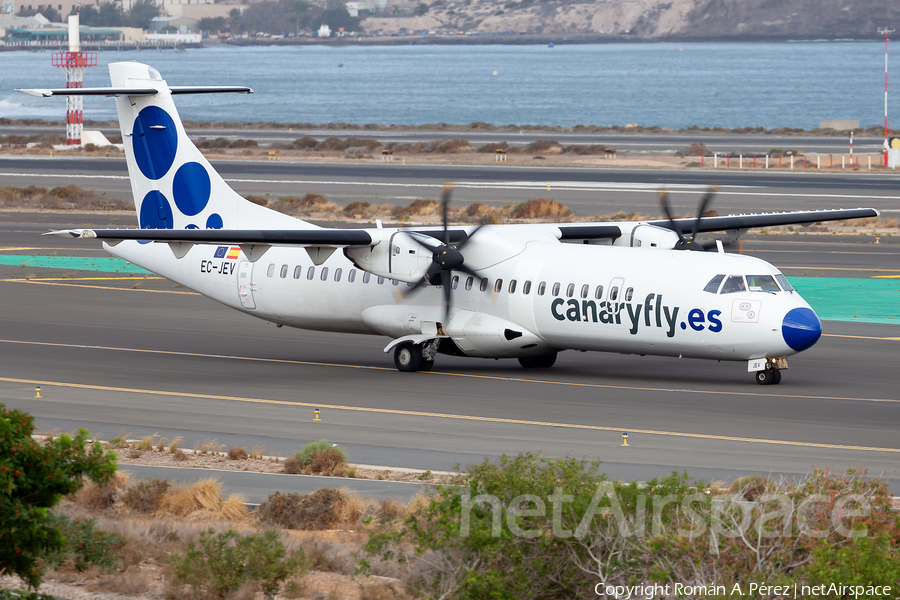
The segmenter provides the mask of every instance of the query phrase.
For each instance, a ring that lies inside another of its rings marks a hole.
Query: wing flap
[[[228,244],[241,245],[245,244],[313,246],[333,246],[337,247],[360,246],[369,246],[377,243],[367,231],[358,229],[261,230],[240,230],[218,229],[201,230],[189,229],[180,230],[168,229],[75,229],[49,232],[43,235],[67,236],[108,241],[118,241],[127,240],[175,243],[210,244]]]

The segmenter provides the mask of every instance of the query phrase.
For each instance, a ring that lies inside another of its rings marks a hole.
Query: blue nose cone
[[[783,338],[789,347],[798,352],[805,350],[813,346],[821,336],[822,330],[821,322],[814,311],[808,308],[796,308],[789,311],[783,320],[782,329]]]

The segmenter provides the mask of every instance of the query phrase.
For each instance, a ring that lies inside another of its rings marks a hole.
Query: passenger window
[[[705,287],[703,291],[711,293],[716,294],[722,281],[724,280],[725,276],[724,274],[719,274],[714,276]]]
[[[720,294],[725,294],[746,291],[744,281],[742,276],[733,275],[728,277],[721,289]]]
[[[776,292],[780,291],[773,276],[769,275],[748,275],[746,278],[749,291]]]
[[[501,279],[497,279],[494,286],[494,291],[495,293],[499,293],[502,289],[503,280]]]
[[[634,289],[630,287],[626,289],[624,301],[628,302],[632,301]]]
[[[382,285],[384,283],[385,279],[384,277],[380,277],[380,275],[377,279],[377,283],[380,285]]]
[[[455,290],[456,289],[458,288],[459,280],[459,276],[453,276],[452,280],[451,281],[451,288]]]
[[[574,295],[575,285],[574,283],[569,283],[571,284],[568,284],[566,293],[567,297],[571,297]]]
[[[559,296],[561,285],[558,281],[552,286],[551,294],[555,297]]]
[[[782,274],[778,274],[774,276],[779,284],[780,284],[782,289],[787,292],[791,292],[795,290],[794,289],[789,282],[786,277]]]
[[[602,285],[598,285],[595,292],[595,299],[599,299],[598,300],[602,299],[603,295],[604,288]]]
[[[590,285],[586,284],[582,286],[581,293],[581,297],[583,298],[587,298],[589,293],[589,286]]]
[[[334,279],[338,283],[341,279],[342,273],[342,269],[338,268],[335,272]]]
[[[515,293],[517,281],[515,280],[511,280],[509,284],[508,292],[511,294]]]
[[[546,290],[546,282],[541,281],[538,286],[537,293],[539,296],[543,296]]]
[[[482,278],[480,284],[480,290],[481,292],[485,292],[487,290],[488,286],[488,279],[486,278]]]
[[[299,279],[302,275],[302,267],[298,265],[299,266],[296,266],[293,272],[293,278],[295,279]]]
[[[467,278],[465,285],[465,290],[470,291],[471,290],[473,285],[474,280],[475,279],[471,276]]]
[[[315,272],[315,268],[316,267],[312,266],[308,268],[307,277],[308,280],[312,280],[314,278]]]
[[[371,276],[372,275],[368,272],[364,272],[362,282],[365,284],[369,283]]]
[[[619,290],[618,286],[613,286],[610,291],[609,301],[616,301],[618,297]]]
[[[281,267],[280,272],[280,277],[283,279],[287,277],[289,268],[287,264],[286,264]]]
[[[320,277],[321,281],[326,281],[327,279],[329,270],[328,267],[324,267],[321,272],[321,276]]]
[[[531,292],[532,283],[531,281],[526,281],[523,285],[523,295],[527,295]]]
[[[267,276],[271,278],[272,277],[274,276],[275,268],[275,264],[273,263],[268,266],[267,272]]]
[[[355,281],[356,271],[355,269],[351,269],[349,273],[348,274],[348,281],[349,283],[353,283]]]

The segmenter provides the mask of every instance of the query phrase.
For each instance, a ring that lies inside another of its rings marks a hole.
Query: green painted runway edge
[[[131,273],[150,274],[150,272],[118,258],[110,257],[47,256],[0,255],[0,265],[5,265],[29,268],[47,268],[115,273]]]

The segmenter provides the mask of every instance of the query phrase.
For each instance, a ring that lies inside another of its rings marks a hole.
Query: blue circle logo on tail
[[[148,106],[141,110],[134,122],[131,137],[135,160],[142,174],[150,180],[159,180],[168,172],[174,161],[177,149],[177,131],[173,119],[163,110],[155,106]]]
[[[806,307],[792,309],[785,315],[782,326],[782,335],[789,347],[798,352],[805,350],[813,346],[821,336],[822,332],[821,322],[814,311]]]
[[[211,183],[209,175],[204,167],[196,162],[188,162],[179,167],[174,177],[172,195],[177,208],[185,215],[192,216],[199,214],[207,205],[210,199]]]
[[[140,206],[139,224],[142,229],[173,229],[174,226],[172,209],[170,204],[163,194],[155,190],[148,193],[144,198]]]
[[[222,217],[217,213],[213,213],[208,217],[206,224],[206,229],[222,229],[224,225]]]

